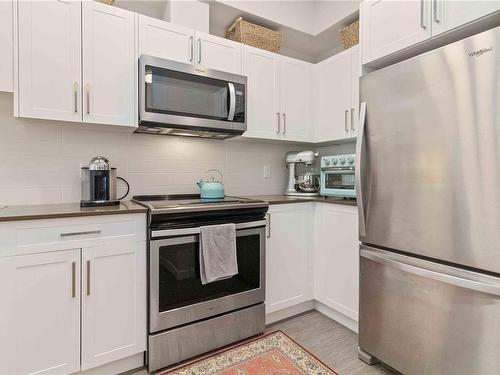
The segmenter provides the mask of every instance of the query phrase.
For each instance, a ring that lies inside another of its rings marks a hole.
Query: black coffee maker
[[[109,161],[105,157],[97,156],[91,160],[88,167],[81,167],[81,199],[80,206],[85,207],[108,206],[119,205],[121,199],[125,198],[129,192],[129,184],[125,179],[116,176],[116,168],[111,168]],[[116,180],[118,179],[122,180],[127,185],[127,192],[122,197],[118,198],[116,196]]]

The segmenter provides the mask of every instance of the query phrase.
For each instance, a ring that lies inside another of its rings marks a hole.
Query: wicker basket
[[[350,25],[339,30],[344,48],[345,49],[346,49],[350,48],[359,43],[359,21],[356,21]]]
[[[95,1],[105,4],[109,5],[113,5],[113,4],[115,0],[95,0]]]
[[[225,34],[226,38],[258,48],[273,52],[278,52],[281,46],[282,37],[282,33],[248,22],[239,17],[228,29]]]

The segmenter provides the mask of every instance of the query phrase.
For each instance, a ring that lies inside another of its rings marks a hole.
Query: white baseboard
[[[318,301],[314,301],[314,309],[348,328],[354,332],[358,333],[358,322],[347,316]]]
[[[311,300],[277,311],[272,313],[266,314],[266,325],[274,323],[302,313],[314,309],[314,302],[315,301]]]
[[[115,375],[120,374],[134,370],[142,368],[144,365],[144,353],[138,353],[138,354],[116,361],[94,368],[81,372],[75,374],[82,375]]]

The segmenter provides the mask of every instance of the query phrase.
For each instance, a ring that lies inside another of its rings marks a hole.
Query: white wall
[[[208,168],[217,168],[224,172],[226,193],[236,195],[279,194],[285,189],[286,175],[283,159],[286,152],[291,149],[300,148],[292,145],[232,140],[221,141],[138,134],[128,134],[109,131],[85,129],[85,125],[50,121],[12,118],[12,94],[0,93],[0,205],[76,202],[80,201],[80,188],[79,171],[94,155],[105,155],[118,170],[118,175],[127,179],[131,186],[131,194],[196,193],[198,189],[195,183]],[[271,165],[271,178],[263,178],[264,165]]]
[[[216,0],[221,3],[269,20],[307,33],[315,34],[312,26],[315,8],[312,0],[297,0],[293,1],[275,0],[263,0],[259,1],[251,0]]]
[[[172,23],[207,33],[209,33],[209,4],[195,0],[169,0],[165,7],[165,14],[163,19]]]
[[[316,35],[327,29],[357,11],[361,0],[261,0],[257,1],[253,0],[216,0],[221,3],[268,20],[312,35]]]

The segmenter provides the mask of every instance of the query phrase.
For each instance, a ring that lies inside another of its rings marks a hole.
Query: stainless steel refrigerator
[[[357,188],[360,223],[360,298],[359,337],[360,357],[366,360],[373,356],[405,374],[500,374],[500,27],[488,31],[371,73],[361,78],[361,121],[358,142]]]

